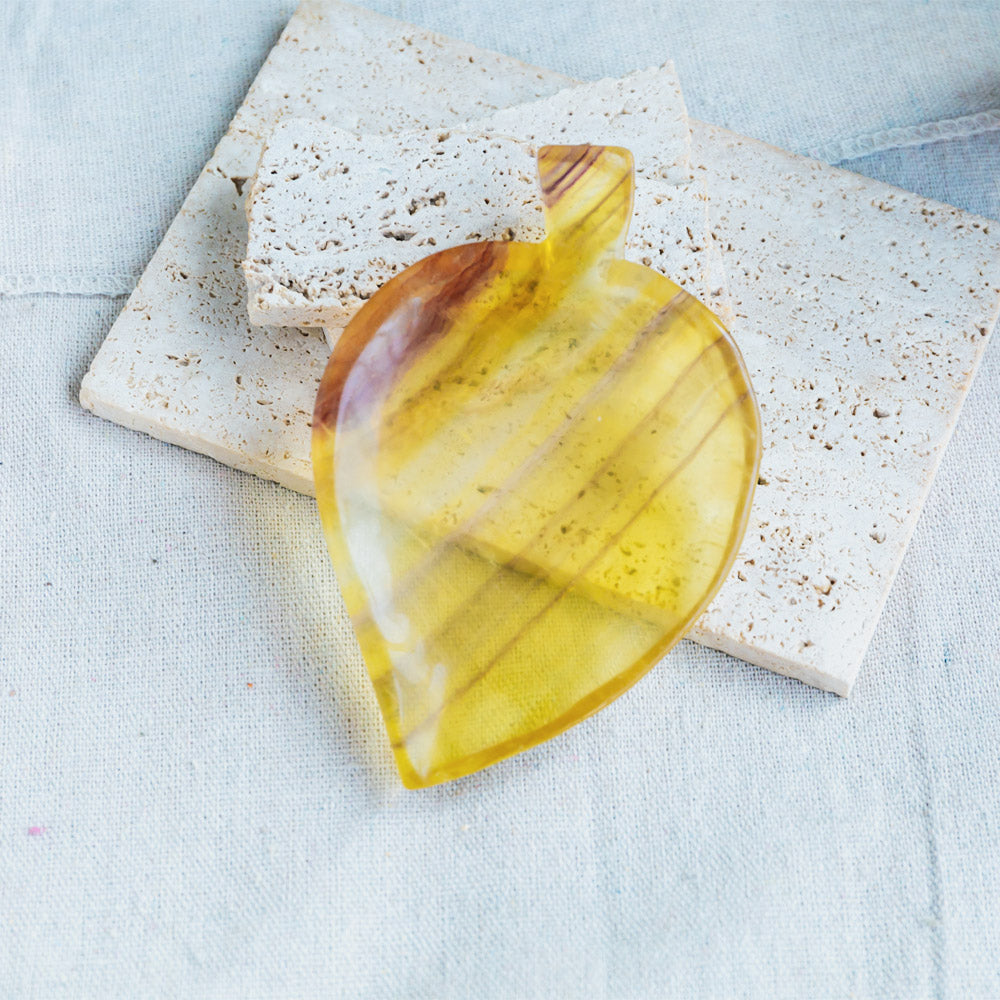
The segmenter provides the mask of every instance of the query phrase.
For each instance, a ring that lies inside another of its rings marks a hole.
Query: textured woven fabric
[[[994,997],[1000,994],[1000,538],[999,348],[989,348],[851,699],[846,702],[686,642],[612,707],[556,740],[470,779],[416,794],[400,789],[353,636],[333,628],[339,599],[311,501],[85,414],[75,400],[81,378],[137,277],[292,9],[286,3],[61,4],[40,1],[0,9],[0,337],[0,518],[0,994],[15,997]],[[998,217],[1000,10],[995,4],[519,3],[382,2],[382,11],[585,78],[675,59],[692,114],[797,150],[852,157],[844,166]]]

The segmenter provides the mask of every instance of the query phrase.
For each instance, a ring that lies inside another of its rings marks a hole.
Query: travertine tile
[[[705,177],[735,312],[733,329],[753,375],[764,418],[765,452],[751,527],[736,569],[692,635],[697,640],[821,687],[848,693],[997,313],[1000,243],[985,220],[694,122],[692,160]],[[431,123],[446,126],[487,115],[493,108],[555,93],[571,81],[338,3],[307,5],[292,21],[105,343],[81,389],[82,403],[102,415],[308,493],[311,487],[308,445],[311,404],[328,352],[319,332],[250,327],[240,266],[246,239],[242,192],[277,110],[325,119],[355,131],[383,132]],[[406,104],[381,100],[386,88],[404,89]]]
[[[756,662],[845,695],[851,688],[1000,307],[1000,226],[942,204],[692,121],[692,159],[706,177],[713,220],[735,313],[731,326],[748,366],[761,408],[765,447],[750,525],[734,570],[691,637]]]

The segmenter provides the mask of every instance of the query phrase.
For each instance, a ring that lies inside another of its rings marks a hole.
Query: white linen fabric
[[[851,699],[844,701],[685,642],[617,703],[558,739],[476,776],[420,793],[400,788],[353,637],[331,625],[339,599],[312,501],[85,414],[76,401],[80,378],[293,7],[283,2],[102,3],[8,2],[0,11],[0,524],[0,994],[15,997],[994,997],[1000,994],[1000,464],[1000,345],[990,346]],[[586,79],[674,59],[692,115],[1000,218],[1000,7],[993,3],[908,4],[641,2],[543,4],[512,0],[382,0],[377,10]]]

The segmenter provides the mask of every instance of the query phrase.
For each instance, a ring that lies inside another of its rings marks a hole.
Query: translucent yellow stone
[[[470,244],[433,254],[386,283],[345,328],[324,374],[314,414],[313,461],[319,507],[332,558],[380,704],[402,779],[411,788],[463,776],[549,738],[598,710],[636,681],[679,639],[709,602],[732,564],[748,519],[761,448],[757,407],[740,354],[715,315],[665,277],[620,257],[632,209],[632,155],[619,147],[544,147],[537,158],[549,233],[543,243],[494,242]]]

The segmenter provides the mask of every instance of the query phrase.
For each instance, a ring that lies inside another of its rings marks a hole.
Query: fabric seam
[[[806,150],[805,155],[831,163],[836,163],[901,148],[926,145],[938,142],[969,138],[1000,129],[1000,109],[988,109],[970,115],[911,126],[897,127],[865,135],[836,140]]]
[[[42,272],[37,274],[19,275],[0,275],[0,296],[8,296],[12,297],[35,294],[69,294],[100,295],[114,297],[131,294],[140,278],[139,274],[110,273],[74,278],[50,272]]]

